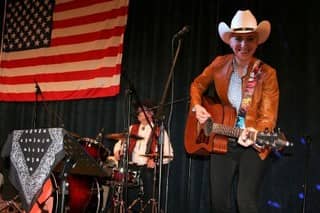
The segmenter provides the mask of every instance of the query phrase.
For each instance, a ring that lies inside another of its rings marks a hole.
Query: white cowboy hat
[[[231,33],[243,33],[256,32],[258,35],[258,44],[264,43],[266,41],[270,34],[271,29],[271,25],[270,22],[265,20],[260,22],[258,26],[257,23],[256,19],[253,15],[250,10],[238,10],[231,22],[231,26],[229,29],[229,27],[226,23],[222,22],[219,23],[218,30],[220,36],[223,41],[227,44],[229,44]]]

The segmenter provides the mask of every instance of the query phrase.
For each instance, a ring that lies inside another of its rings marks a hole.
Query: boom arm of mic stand
[[[164,105],[167,95],[171,80],[173,75],[176,62],[180,51],[181,45],[181,41],[179,38],[178,43],[178,45],[175,54],[170,70],[167,81],[166,82],[165,88],[160,102],[159,107],[155,116],[156,119],[162,120],[163,118],[163,113]]]
[[[167,95],[169,87],[173,74],[176,62],[180,51],[181,43],[181,39],[178,40],[178,45],[174,56],[170,70],[163,94],[160,102],[159,107],[155,116],[156,120],[160,121],[160,135],[158,143],[159,145],[159,171],[158,192],[158,201],[157,212],[161,212],[161,203],[162,205],[161,198],[162,174],[163,156],[164,136],[164,112],[163,114],[164,105]]]

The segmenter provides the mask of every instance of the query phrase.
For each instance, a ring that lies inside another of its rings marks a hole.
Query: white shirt
[[[150,126],[148,125],[144,126],[140,124],[138,132],[138,136],[143,137],[143,139],[137,140],[134,148],[132,154],[132,161],[129,163],[134,163],[138,165],[146,165],[147,163],[148,157],[142,156],[146,154],[147,144],[152,130]],[[165,131],[164,137],[163,154],[164,155],[163,164],[166,164],[170,162],[173,158],[173,149],[168,136],[167,132]],[[115,144],[114,149],[114,153],[118,152],[119,151],[124,148],[123,147],[124,143],[120,140]],[[171,156],[171,158],[164,158],[167,156]],[[130,126],[130,132],[132,127],[133,126]]]

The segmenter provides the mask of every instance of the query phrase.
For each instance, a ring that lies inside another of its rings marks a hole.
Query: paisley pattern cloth
[[[240,108],[238,114],[237,119],[236,126],[243,129],[245,128],[245,119],[246,113],[252,101],[252,97],[254,92],[255,87],[257,83],[257,77],[260,73],[261,71],[261,67],[262,63],[260,60],[256,60],[252,68],[252,70],[249,74],[250,76],[244,91],[243,94],[243,95]]]
[[[11,182],[19,192],[23,208],[28,212],[38,197],[45,182],[50,176],[53,169],[63,158],[65,154],[63,143],[65,132],[63,128],[45,128],[43,129],[36,129],[14,130],[8,137],[2,151],[2,157],[10,156],[10,165],[9,178]]]

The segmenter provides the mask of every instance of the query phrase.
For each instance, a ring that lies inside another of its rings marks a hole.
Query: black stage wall
[[[300,1],[296,3],[292,1],[218,0],[131,0],[125,37],[121,89],[121,93],[115,97],[99,99],[40,103],[38,107],[37,127],[54,127],[63,125],[65,129],[87,137],[95,137],[100,129],[104,128],[105,133],[123,132],[127,129],[128,110],[130,93],[126,92],[131,84],[140,99],[149,98],[159,103],[161,99],[172,61],[172,47],[171,40],[174,34],[184,26],[189,25],[191,30],[184,38],[172,81],[166,101],[173,100],[174,104],[171,112],[169,107],[165,108],[165,115],[175,153],[175,158],[171,167],[168,198],[168,212],[190,212],[209,213],[208,171],[208,161],[204,158],[188,156],[185,152],[183,143],[184,127],[187,115],[189,86],[192,80],[216,55],[230,52],[229,48],[218,38],[217,25],[221,20],[229,24],[237,9],[248,8],[255,14],[259,22],[264,19],[270,20],[272,25],[271,35],[268,41],[258,49],[258,56],[263,60],[277,69],[281,93],[278,125],[295,146],[280,157],[274,159],[273,166],[265,177],[261,202],[263,213],[271,213],[320,212],[320,171],[318,167],[320,148],[319,122],[320,118],[319,71],[319,42],[320,35],[319,12],[314,0]],[[2,145],[8,134],[15,129],[32,128],[35,103],[16,103],[0,102],[0,137]],[[308,189],[305,212],[303,210],[303,200],[301,196],[306,178]],[[115,141],[104,139],[105,145],[111,149]],[[305,140],[311,143],[309,152]],[[308,152],[310,157],[307,165],[306,163]]]

